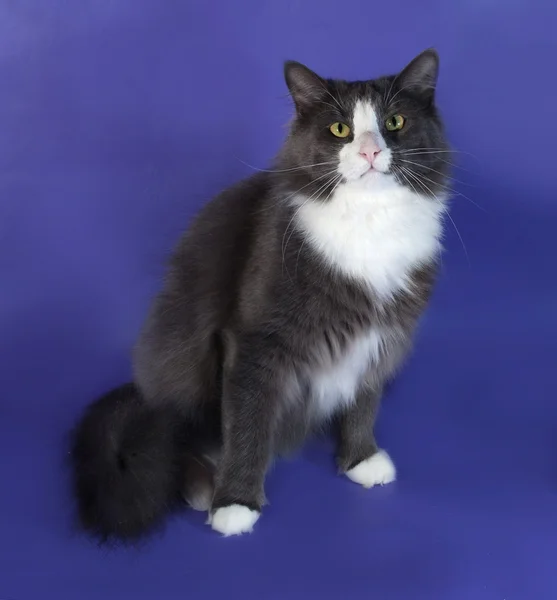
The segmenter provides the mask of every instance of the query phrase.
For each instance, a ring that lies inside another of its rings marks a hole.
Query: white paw
[[[376,454],[358,464],[353,468],[345,473],[348,478],[366,488],[370,488],[376,485],[383,485],[393,482],[396,478],[396,469],[389,455],[383,450],[379,450]]]
[[[212,529],[226,536],[237,535],[252,531],[254,525],[260,516],[260,512],[252,510],[242,505],[235,504],[217,509],[210,519]]]

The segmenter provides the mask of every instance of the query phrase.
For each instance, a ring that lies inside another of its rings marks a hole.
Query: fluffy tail
[[[129,541],[136,539],[157,525],[179,502],[184,489],[187,466],[187,454],[185,447],[183,419],[171,408],[146,406],[134,384],[128,384],[111,392],[89,406],[73,433],[72,450],[73,483],[81,524],[88,531],[103,541],[114,539]]]

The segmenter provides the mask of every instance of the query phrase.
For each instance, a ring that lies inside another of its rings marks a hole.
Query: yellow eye
[[[330,130],[333,135],[339,138],[346,138],[350,133],[350,129],[345,123],[336,122],[330,126]]]
[[[385,125],[388,131],[397,131],[401,130],[404,126],[405,122],[405,118],[400,114],[396,114],[386,120]]]

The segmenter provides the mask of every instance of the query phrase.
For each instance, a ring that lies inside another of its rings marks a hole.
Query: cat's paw
[[[222,534],[226,537],[251,532],[254,525],[260,516],[260,512],[251,509],[246,506],[237,504],[233,504],[225,507],[219,508],[209,517],[209,522],[214,530]]]
[[[369,458],[364,460],[345,473],[348,478],[366,488],[370,488],[376,485],[383,485],[393,482],[396,478],[396,469],[394,464],[388,454],[384,450],[380,450]]]

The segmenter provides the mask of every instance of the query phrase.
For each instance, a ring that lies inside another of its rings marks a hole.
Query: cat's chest
[[[428,263],[439,253],[442,228],[440,205],[402,188],[396,188],[373,192],[347,188],[326,203],[306,202],[301,204],[296,215],[297,223],[306,239],[321,256],[327,264],[353,279],[370,285],[380,298],[388,298],[407,287],[410,272],[418,266]]]
[[[378,363],[385,343],[385,334],[378,329],[370,329],[349,343],[342,353],[332,359],[328,360],[311,370],[309,374],[310,398],[312,411],[316,417],[325,417],[333,413],[340,407],[353,401],[369,368],[374,364]]]

